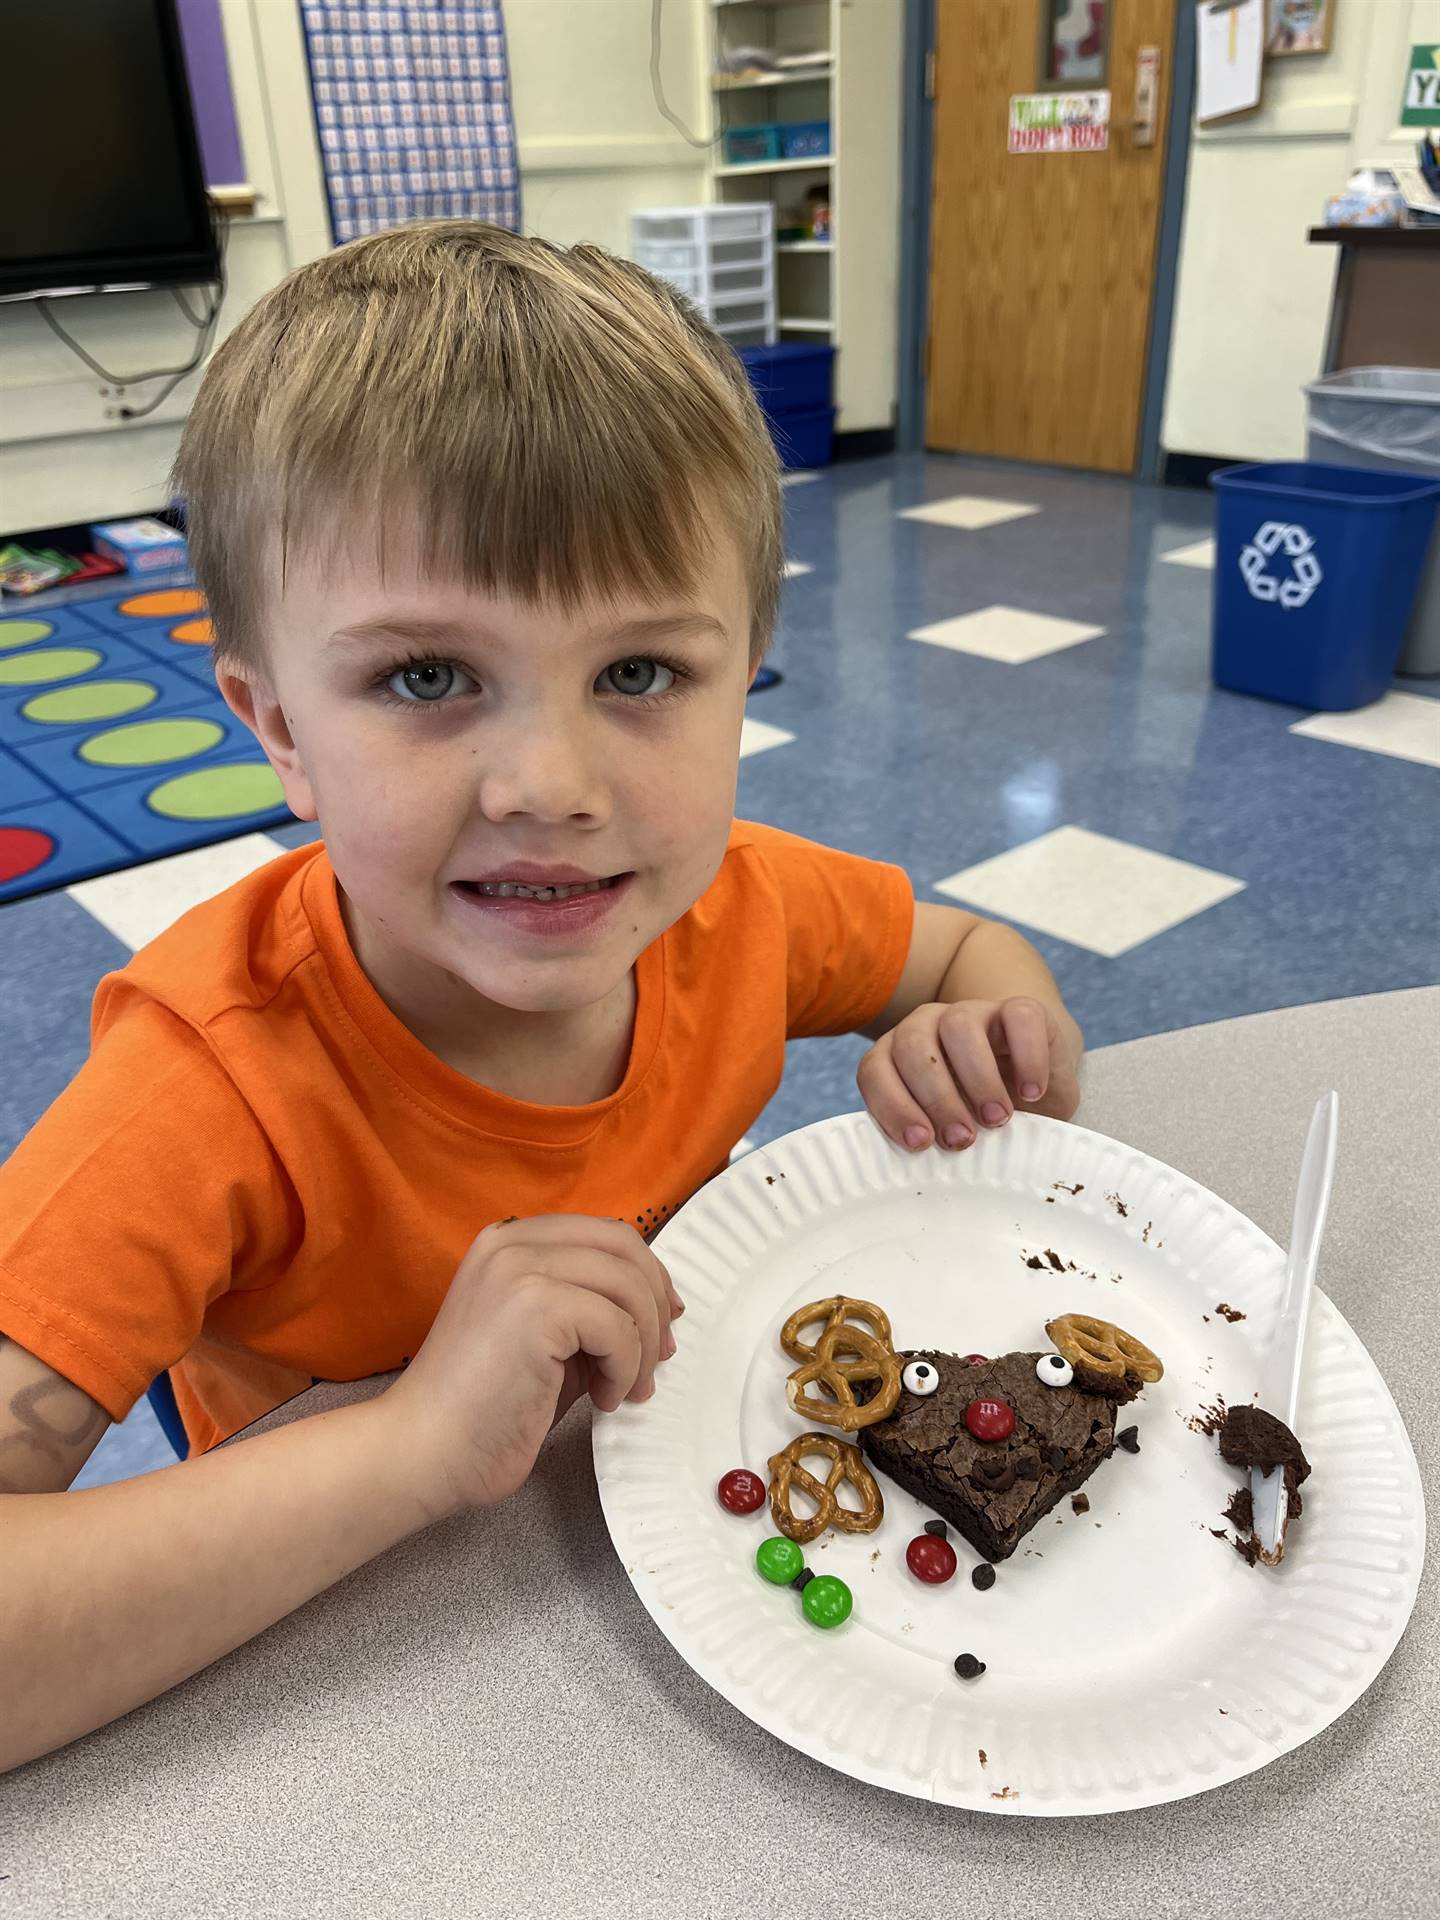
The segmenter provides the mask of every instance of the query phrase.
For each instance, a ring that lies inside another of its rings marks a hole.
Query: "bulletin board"
[[[302,9],[313,102],[335,241],[340,243],[402,222],[429,217],[468,217],[519,230],[520,188],[505,36],[500,5],[456,0],[393,0],[385,6],[341,4],[339,0],[304,0]]]

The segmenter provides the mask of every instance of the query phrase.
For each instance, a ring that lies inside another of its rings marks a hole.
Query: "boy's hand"
[[[919,1152],[937,1141],[945,1147],[962,1148],[973,1142],[979,1126],[1002,1127],[1017,1107],[1063,1119],[1071,1118],[1079,1103],[1077,1060],[1053,1013],[1038,999],[1017,995],[1002,1001],[967,1000],[922,1005],[886,1033],[861,1060],[856,1077],[865,1105],[886,1134],[898,1144]]]
[[[618,1221],[584,1216],[548,1216],[493,1225],[482,1232],[465,1255],[421,1349],[382,1400],[403,1417],[398,1442],[413,1454],[432,1494],[450,1508],[467,1508],[502,1500],[524,1482],[552,1425],[587,1391],[602,1412],[651,1397],[657,1366],[675,1350],[670,1320],[683,1309],[664,1267],[633,1228]]]

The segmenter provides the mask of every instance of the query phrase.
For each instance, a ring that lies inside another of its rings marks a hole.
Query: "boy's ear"
[[[282,783],[287,804],[298,819],[308,821],[319,819],[313,792],[288,723],[275,692],[258,679],[252,680],[239,669],[216,663],[216,678],[221,694],[236,717],[253,732]]]

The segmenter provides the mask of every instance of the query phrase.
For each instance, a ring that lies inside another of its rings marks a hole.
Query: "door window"
[[[1106,76],[1108,31],[1111,0],[1042,0],[1041,15],[1043,38],[1041,64],[1044,85],[1069,88],[1102,84]]]

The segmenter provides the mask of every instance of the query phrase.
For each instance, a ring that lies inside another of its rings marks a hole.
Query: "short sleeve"
[[[893,996],[908,957],[913,930],[914,898],[910,876],[900,867],[835,850],[778,830],[748,823],[744,832],[776,884],[786,926],[787,1038],[850,1033],[870,1025]]]
[[[84,1066],[0,1169],[0,1330],[86,1392],[116,1420],[123,1419],[160,1371],[180,1360],[199,1335],[207,1308],[245,1271],[258,1271],[273,1259],[288,1211],[282,1173],[258,1123],[200,1032],[155,1002],[138,997],[105,1030]]]

